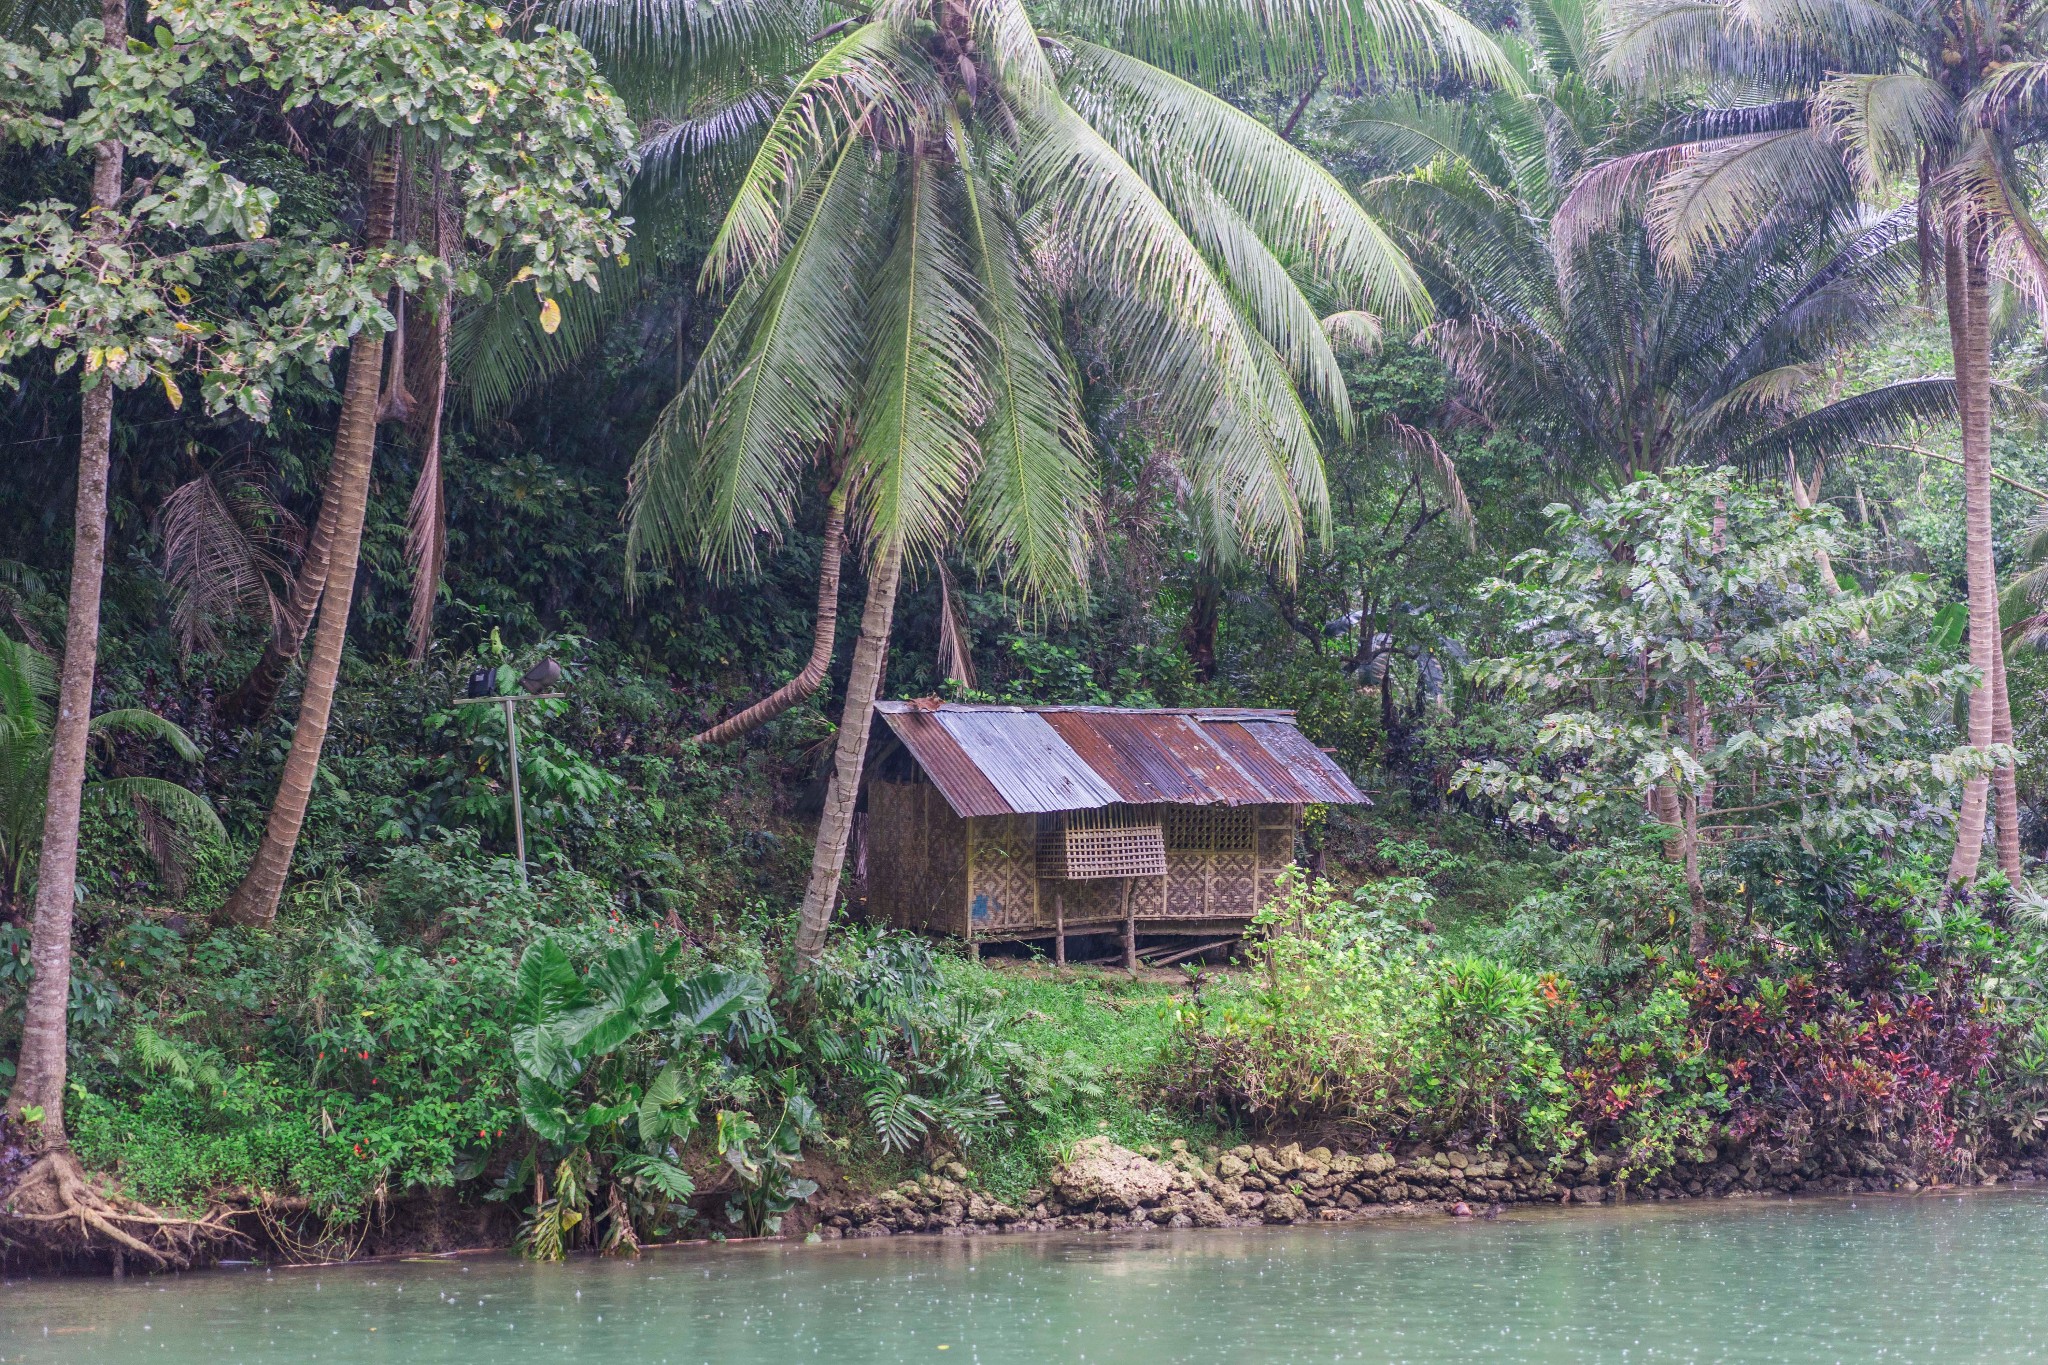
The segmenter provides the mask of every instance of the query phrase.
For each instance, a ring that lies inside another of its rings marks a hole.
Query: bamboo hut
[[[1068,934],[1122,931],[1126,963],[1134,964],[1137,933],[1213,939],[1240,934],[1294,858],[1295,836],[1303,804],[1369,804],[1344,773],[1297,730],[1292,712],[1279,710],[989,706],[897,701],[878,703],[880,718],[865,784],[865,856],[869,915],[891,924],[981,942],[1051,939],[1062,962]]]

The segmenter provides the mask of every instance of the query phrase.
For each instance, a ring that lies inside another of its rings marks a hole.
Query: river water
[[[20,1279],[0,1286],[0,1358],[7,1362],[191,1365],[249,1362],[422,1365],[587,1361],[618,1365],[735,1365],[819,1361],[1031,1362],[1612,1361],[1989,1361],[2048,1357],[2048,1194],[1986,1193],[1825,1200],[1704,1202],[1579,1212],[1531,1211],[1462,1224],[1439,1218],[1311,1227],[1093,1236],[886,1239],[813,1245],[765,1243],[652,1251],[636,1259],[537,1266],[498,1256],[297,1270],[231,1270],[125,1282]]]

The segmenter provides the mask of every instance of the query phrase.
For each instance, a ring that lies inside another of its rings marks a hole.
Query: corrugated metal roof
[[[1102,778],[1064,741],[1043,716],[1032,713],[966,710],[938,712],[938,722],[985,778],[997,789],[1011,812],[1024,813],[1089,809],[1118,802],[1118,791]]]
[[[1370,804],[1339,768],[1296,729],[1291,711],[1224,708],[1160,710],[1077,707],[1024,708],[882,701],[876,709],[958,814],[965,817],[1087,809],[1113,804]]]

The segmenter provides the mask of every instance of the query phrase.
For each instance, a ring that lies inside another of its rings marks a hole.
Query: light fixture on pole
[[[564,698],[564,694],[546,690],[561,680],[563,670],[557,661],[548,658],[530,669],[520,680],[526,695],[496,693],[496,672],[489,668],[480,668],[472,672],[465,697],[458,699],[458,704],[497,703],[503,706],[506,730],[515,828],[515,853],[522,887],[528,886],[523,820],[523,804],[520,775],[516,706],[520,703]]]

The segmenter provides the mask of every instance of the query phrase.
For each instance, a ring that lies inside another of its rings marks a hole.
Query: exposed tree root
[[[10,1263],[63,1264],[103,1260],[118,1269],[136,1261],[150,1270],[183,1270],[205,1262],[230,1243],[249,1244],[249,1238],[227,1222],[225,1211],[194,1219],[165,1214],[134,1201],[96,1189],[69,1148],[41,1153],[0,1201],[0,1256]]]

